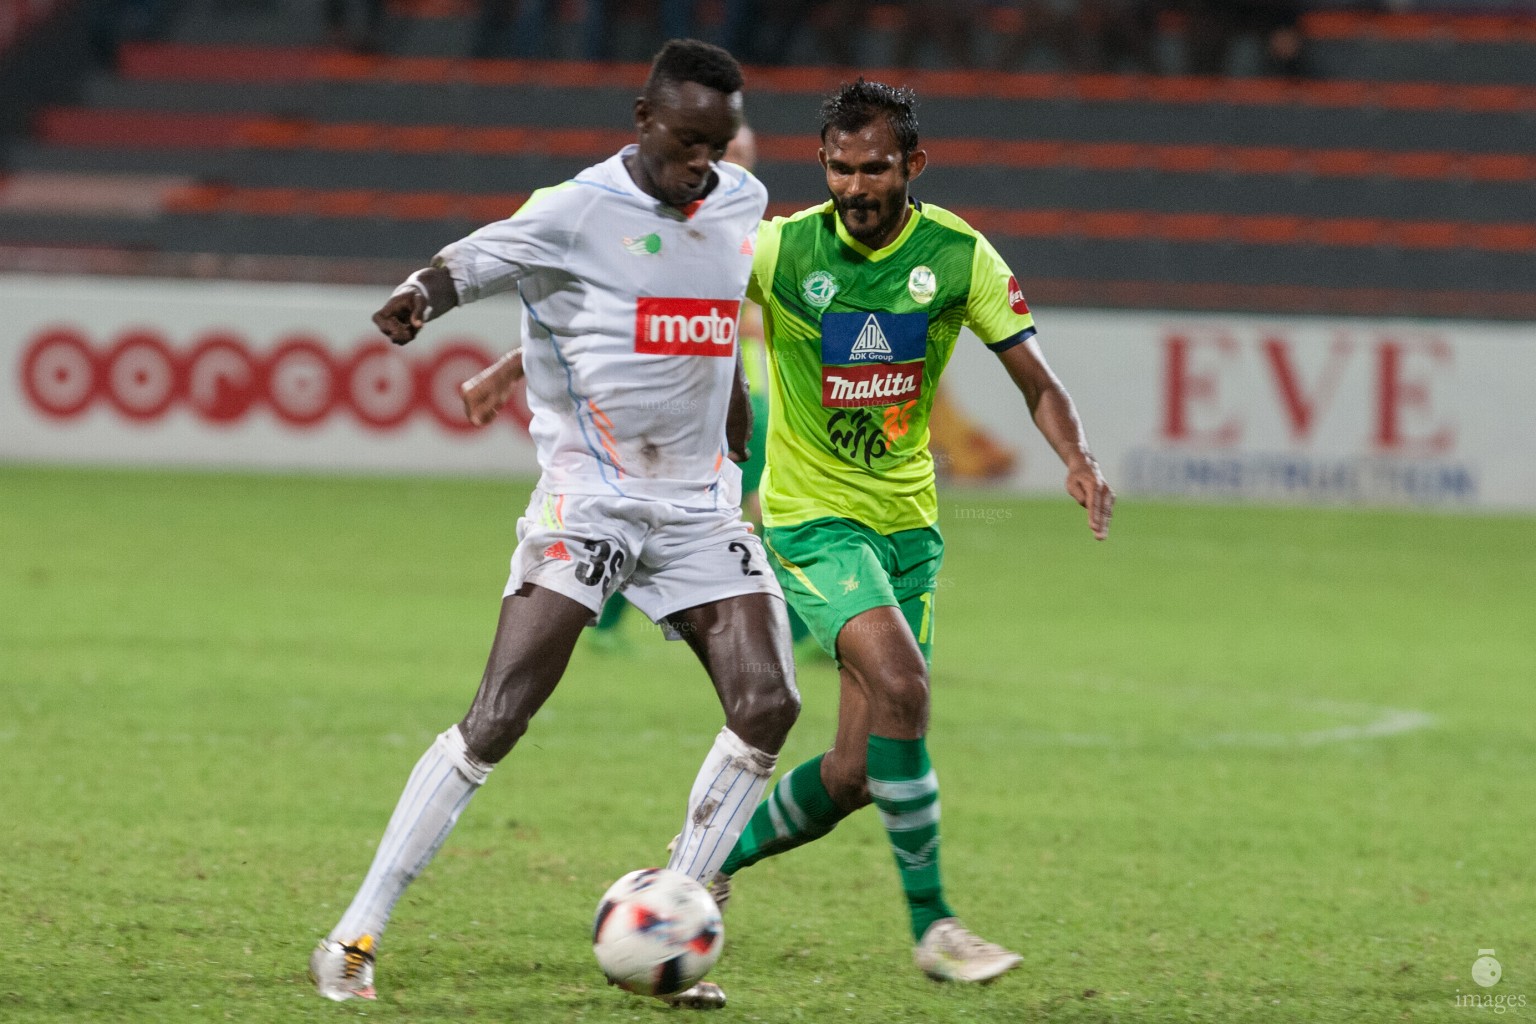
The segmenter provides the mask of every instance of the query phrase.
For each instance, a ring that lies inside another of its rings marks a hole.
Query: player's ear
[[[643,95],[636,98],[634,105],[634,118],[637,131],[644,133],[648,128],[652,117],[649,101]]]
[[[825,170],[827,166],[827,153],[825,147],[818,148],[818,158],[819,162],[824,169]]]
[[[922,173],[926,166],[927,158],[926,151],[922,149],[916,149],[907,157],[907,180],[915,179]]]

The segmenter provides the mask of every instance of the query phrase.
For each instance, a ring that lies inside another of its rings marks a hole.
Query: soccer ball
[[[598,962],[609,982],[635,994],[655,996],[668,995],[687,989],[702,979],[718,960],[723,946],[723,922],[718,908],[706,889],[691,877],[665,868],[649,868],[630,872],[614,883],[599,901],[593,928],[593,949]]]

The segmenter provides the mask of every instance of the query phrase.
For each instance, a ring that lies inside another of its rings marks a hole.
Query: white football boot
[[[366,934],[349,943],[326,939],[320,942],[312,953],[309,964],[309,975],[314,982],[320,995],[335,1001],[343,1001],[354,998],[373,1000],[377,997],[373,986],[376,944],[373,936]]]
[[[988,982],[1018,965],[1022,960],[1021,956],[996,944],[982,940],[964,927],[958,919],[951,917],[938,920],[928,928],[921,941],[914,949],[914,959],[918,967],[930,978],[937,981]]]

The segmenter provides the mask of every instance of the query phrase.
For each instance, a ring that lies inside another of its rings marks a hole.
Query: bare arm
[[[741,350],[738,344],[735,369],[726,423],[726,434],[729,458],[735,462],[746,462],[750,456],[748,445],[753,430],[753,413],[750,401],[749,387],[744,370]]]
[[[1068,393],[1050,369],[1034,340],[1030,339],[1003,352],[998,357],[1025,398],[1036,426],[1067,467],[1066,490],[1087,511],[1089,526],[1097,540],[1107,538],[1115,496],[1104,479],[1090,450],[1074,405]]]
[[[434,266],[416,272],[396,291],[372,317],[374,323],[389,340],[398,345],[404,345],[415,338],[426,321],[439,317],[458,304],[457,292],[447,268]]]
[[[523,351],[520,347],[505,354],[495,362],[459,386],[467,418],[473,425],[482,426],[490,422],[509,399],[514,385],[524,377]]]

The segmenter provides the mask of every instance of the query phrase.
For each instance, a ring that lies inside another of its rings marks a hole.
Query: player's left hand
[[[494,363],[460,385],[460,391],[467,419],[475,426],[483,426],[492,420],[509,399],[516,382],[523,377],[522,350],[518,348],[506,353]]]
[[[1069,471],[1066,483],[1067,492],[1088,512],[1088,522],[1095,539],[1102,540],[1107,538],[1112,516],[1115,495],[1100,472],[1096,464],[1090,461]]]
[[[739,463],[746,463],[751,457],[750,451],[743,445],[739,447],[733,446],[728,449],[728,457],[732,462]]]

